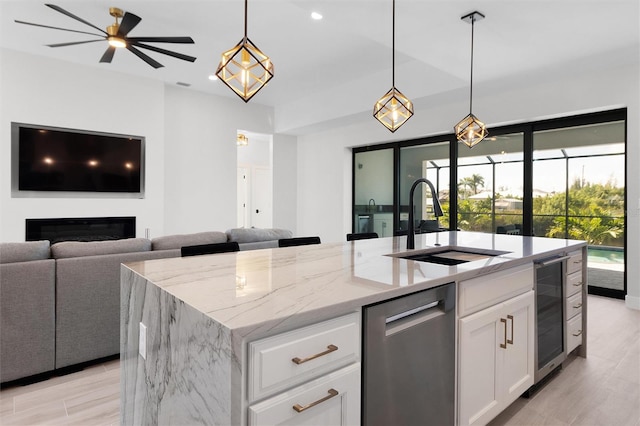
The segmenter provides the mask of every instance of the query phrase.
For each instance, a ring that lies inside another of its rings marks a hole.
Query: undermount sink
[[[389,256],[410,260],[445,265],[456,265],[473,261],[482,260],[508,253],[505,251],[487,250],[453,247],[439,248],[399,254],[394,254]]]

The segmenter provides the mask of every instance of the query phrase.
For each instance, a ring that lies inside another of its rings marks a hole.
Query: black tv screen
[[[54,191],[143,194],[143,168],[144,140],[140,137],[46,127],[13,123],[15,128],[11,130],[17,142],[12,145],[17,151],[17,187],[18,191]]]

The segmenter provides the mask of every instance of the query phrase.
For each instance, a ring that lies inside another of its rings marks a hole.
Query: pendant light
[[[248,0],[245,0],[244,31],[244,37],[234,48],[222,53],[221,61],[216,72],[217,77],[230,88],[247,103],[274,75],[273,63],[247,36],[247,12]]]
[[[395,0],[393,0],[392,25],[392,88],[375,103],[373,113],[374,118],[375,118],[392,132],[394,132],[408,120],[413,114],[413,103],[395,87]]]
[[[463,19],[461,20],[471,23],[472,28],[471,33],[471,62],[470,95],[470,113],[457,124],[455,125],[454,130],[458,141],[462,142],[470,148],[473,147],[487,137],[488,133],[485,124],[478,119],[472,112],[473,75],[473,65],[474,25],[475,21],[479,21],[485,17],[482,13],[475,11],[460,18]]]
[[[239,133],[237,135],[237,146],[248,146],[248,138],[245,134]]]

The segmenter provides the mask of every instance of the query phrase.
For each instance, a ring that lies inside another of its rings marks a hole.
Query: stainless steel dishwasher
[[[363,351],[362,424],[368,426],[379,425],[383,426],[454,425],[455,339],[455,284],[451,283],[373,305],[366,306],[363,310]]]

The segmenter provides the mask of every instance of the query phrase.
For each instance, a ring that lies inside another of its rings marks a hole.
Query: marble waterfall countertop
[[[148,281],[213,319],[217,323],[241,336],[255,338],[351,312],[362,306],[454,281],[458,281],[512,267],[563,252],[578,249],[586,244],[582,241],[453,231],[416,235],[415,252],[447,248],[472,248],[479,252],[497,250],[508,253],[453,266],[448,266],[408,260],[387,255],[406,252],[406,237],[395,237],[285,248],[244,251],[233,253],[153,260],[126,264],[128,268],[141,275]]]

